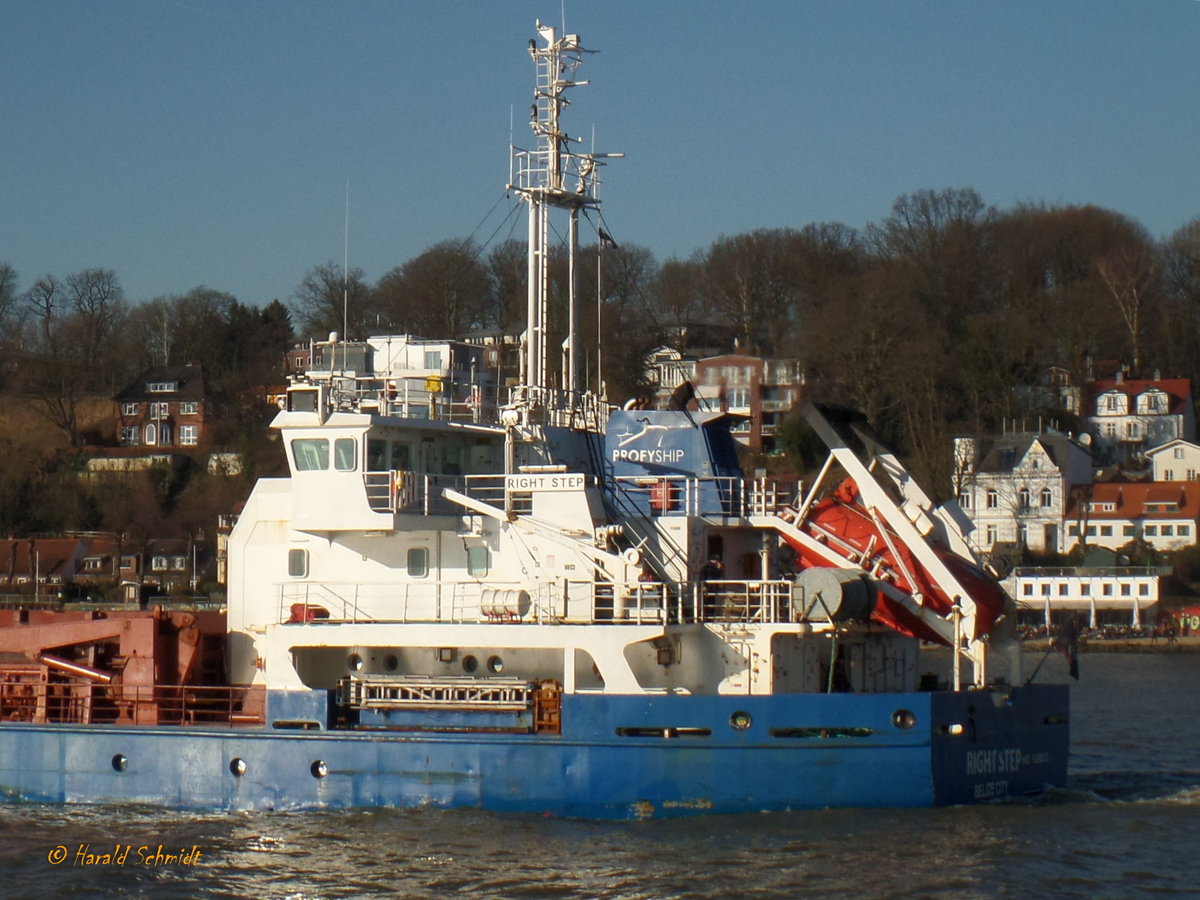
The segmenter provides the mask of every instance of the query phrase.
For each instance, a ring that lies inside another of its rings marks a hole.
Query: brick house
[[[795,360],[769,359],[733,354],[701,359],[695,363],[695,395],[698,408],[702,410],[720,410],[744,416],[745,420],[733,426],[732,435],[752,452],[769,453],[775,450],[778,428],[784,418],[799,402],[804,382],[804,375],[799,363]]]
[[[200,446],[203,440],[206,406],[203,375],[200,366],[190,364],[160,368],[145,372],[115,396],[115,437],[122,446],[172,448]]]

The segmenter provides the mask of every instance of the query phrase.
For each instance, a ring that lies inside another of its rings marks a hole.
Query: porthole
[[[892,723],[895,728],[903,730],[911,729],[916,723],[916,716],[911,710],[905,709],[898,709],[892,713]]]
[[[496,674],[502,672],[504,665],[502,658],[498,656],[491,656],[487,662],[487,667],[490,672]]]
[[[347,658],[347,667],[350,672],[358,672],[362,670],[364,666],[364,660],[358,653],[351,653]]]
[[[112,769],[117,772],[123,772],[127,769],[128,763],[128,759],[124,754],[118,753],[113,756],[111,760]]]
[[[328,773],[328,765],[322,760],[314,760],[310,767],[310,772],[313,777],[319,779],[326,777]]]
[[[384,664],[386,669],[390,672],[396,671],[398,667],[398,657],[394,654],[389,654],[385,657]]]
[[[742,711],[736,711],[730,715],[729,720],[730,727],[735,730],[742,731],[749,729],[752,723],[752,719],[749,713]]]
[[[229,762],[229,769],[232,774],[237,777],[243,776],[247,770],[247,765],[244,759],[236,757]]]
[[[475,672],[478,666],[478,659],[474,656],[470,654],[463,656],[461,664],[463,671],[467,673],[471,673]]]

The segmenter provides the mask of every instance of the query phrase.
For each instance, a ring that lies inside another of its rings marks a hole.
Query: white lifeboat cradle
[[[464,805],[611,818],[836,806],[931,805],[1016,796],[1066,782],[1067,693],[1060,685],[1021,685],[1014,651],[1007,684],[989,684],[987,658],[1005,623],[985,631],[975,598],[946,557],[974,567],[959,511],[935,507],[896,458],[862,432],[863,459],[822,411],[809,404],[804,413],[831,451],[820,477],[802,497],[741,476],[726,415],[717,412],[614,409],[580,383],[577,346],[576,256],[580,212],[598,208],[600,167],[615,154],[575,152],[558,119],[585,51],[577,37],[539,24],[530,48],[537,79],[532,115],[535,150],[515,150],[511,185],[529,207],[529,290],[519,386],[458,422],[448,402],[417,418],[394,400],[399,372],[375,337],[357,357],[330,346],[328,358],[354,361],[295,379],[275,421],[291,466],[290,478],[260,480],[229,537],[229,683],[266,689],[265,740],[235,749],[244,769],[272,770],[252,792],[245,777],[217,805]],[[548,284],[550,215],[567,213],[571,285],[562,382],[552,384]],[[869,547],[858,544],[812,516],[839,475],[856,485],[855,509],[878,524]],[[948,684],[922,680],[921,641],[914,633],[946,643],[953,661]],[[883,597],[922,626],[918,632],[889,629],[872,615]],[[915,584],[929,584],[954,601],[949,612],[929,604]],[[457,373],[448,368],[429,393],[452,397]]]

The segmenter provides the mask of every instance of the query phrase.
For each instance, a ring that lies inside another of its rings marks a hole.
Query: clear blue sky
[[[38,277],[99,266],[115,269],[133,302],[207,285],[255,305],[289,297],[310,267],[342,260],[346,183],[350,186],[349,260],[372,281],[439,240],[472,234],[486,240],[503,218],[511,110],[518,144],[530,145],[527,117],[534,74],[526,49],[536,18],[559,25],[563,2],[224,0],[0,0],[0,259],[16,268],[23,291]],[[565,0],[566,25],[598,53],[579,72],[593,84],[576,92],[565,122],[578,133],[597,135],[597,148],[628,154],[606,170],[603,215],[617,241],[646,245],[660,259],[689,256],[723,234],[828,221],[859,227],[886,217],[896,196],[925,188],[974,187],[990,205],[1095,203],[1128,214],[1161,238],[1200,215],[1200,2],[1190,0],[1062,0],[787,2]]]

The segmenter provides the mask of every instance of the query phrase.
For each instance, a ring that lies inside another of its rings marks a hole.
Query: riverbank
[[[1080,636],[1077,648],[1079,654],[1098,653],[1200,653],[1200,635],[1187,635],[1172,639],[1165,637],[1123,637],[1107,639],[1096,637]],[[1028,651],[1045,651],[1051,647],[1051,640],[1041,638],[1025,641],[1023,645]]]

